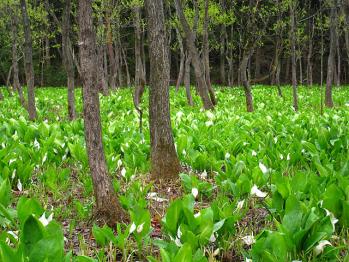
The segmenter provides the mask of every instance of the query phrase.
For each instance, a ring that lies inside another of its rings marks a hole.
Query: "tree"
[[[74,88],[75,77],[73,59],[71,52],[71,47],[69,34],[71,29],[70,17],[71,7],[71,0],[65,0],[63,15],[62,28],[62,46],[63,62],[66,72],[67,76],[68,98],[68,113],[70,121],[76,119],[75,103]]]
[[[111,179],[108,174],[102,139],[102,132],[100,116],[100,112],[99,91],[96,85],[97,81],[96,48],[96,38],[92,18],[92,11],[91,0],[79,0],[79,24],[80,28],[79,33],[81,74],[83,85],[84,120],[85,132],[85,138],[90,169],[96,201],[97,211],[97,215],[109,224],[114,224],[118,221],[122,220],[124,216],[122,209],[114,192]]]
[[[151,168],[152,176],[156,179],[171,179],[177,177],[180,170],[180,165],[175,148],[171,126],[170,113],[169,90],[170,67],[169,60],[169,50],[168,41],[166,35],[163,0],[145,0],[145,5],[147,14],[148,26],[149,51],[150,67],[149,119],[151,146]]]
[[[333,107],[332,89],[334,74],[335,67],[336,37],[337,14],[336,5],[336,1],[334,0],[330,0],[330,50],[328,58],[327,75],[326,86],[325,99],[325,103],[326,107]]]
[[[17,48],[18,28],[18,18],[16,13],[17,7],[18,6],[14,5],[11,14],[12,12],[11,26],[12,46],[12,65],[13,71],[12,69],[13,75],[13,85],[14,89],[18,92],[20,104],[24,107],[26,107],[25,97],[24,99],[22,87],[19,81],[19,74],[18,57],[17,52],[18,52]]]
[[[28,103],[27,108],[29,115],[29,119],[32,120],[36,119],[37,116],[35,102],[35,98],[34,73],[33,62],[32,39],[31,34],[30,21],[28,15],[26,2],[25,0],[21,0],[21,9],[23,22],[25,42],[24,43],[25,49],[24,53],[25,63],[25,70],[27,83],[28,95]]]
[[[187,48],[189,53],[192,60],[192,65],[193,65],[197,83],[198,83],[197,88],[199,94],[202,100],[205,109],[214,109],[214,104],[212,100],[212,95],[210,99],[209,93],[209,89],[206,81],[206,77],[204,67],[199,55],[199,53],[195,44],[195,36],[185,16],[182,5],[181,0],[175,0],[176,9],[178,17],[184,32]]]
[[[292,78],[293,98],[293,106],[295,111],[298,111],[298,93],[297,88],[298,90],[297,83],[296,54],[296,31],[295,12],[297,4],[296,1],[298,0],[291,0],[290,5],[290,35],[292,63]]]

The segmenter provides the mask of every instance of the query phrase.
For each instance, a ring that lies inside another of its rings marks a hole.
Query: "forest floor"
[[[40,208],[33,204],[26,207],[39,218],[44,210],[48,218],[50,213],[63,231],[65,256],[71,253],[74,261],[240,261],[256,261],[349,261],[349,87],[334,88],[334,108],[320,113],[320,88],[301,87],[299,91],[300,112],[294,112],[292,105],[292,91],[290,87],[283,87],[284,98],[278,97],[276,87],[258,85],[253,89],[255,112],[245,113],[245,101],[242,89],[217,87],[218,107],[212,111],[202,111],[199,98],[195,97],[195,107],[187,106],[184,90],[176,93],[171,89],[171,114],[176,147],[183,169],[178,180],[160,185],[149,181],[149,138],[147,103],[143,101],[145,129],[143,134],[139,133],[139,117],[133,106],[131,89],[118,90],[106,97],[101,96],[101,113],[105,154],[115,190],[123,207],[130,214],[130,224],[119,224],[113,229],[98,224],[93,216],[93,190],[84,143],[83,122],[81,118],[71,122],[67,118],[66,90],[62,88],[41,88],[36,91],[39,120],[29,123],[26,112],[15,97],[5,97],[0,109],[0,205],[5,194],[5,180],[9,180],[12,188],[7,209],[14,219],[11,223],[0,208],[0,248],[11,230],[22,238],[21,209],[23,198],[36,199]],[[77,112],[82,112],[81,90],[76,89]],[[12,248],[21,245],[12,238]],[[144,101],[148,99],[146,92]]]

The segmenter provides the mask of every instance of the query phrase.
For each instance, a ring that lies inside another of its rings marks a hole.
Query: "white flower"
[[[13,232],[15,231],[8,231],[7,233],[11,235],[17,240],[18,240],[18,231]]]
[[[254,149],[252,152],[252,156],[257,156],[257,153]]]
[[[213,253],[214,258],[215,257],[219,255],[220,249],[221,248],[217,248]]]
[[[256,185],[254,185],[251,190],[250,194],[252,195],[256,195],[257,197],[264,198],[267,196],[267,193],[260,191]]]
[[[268,172],[268,168],[261,162],[259,162],[259,167],[264,175],[265,174]]]
[[[47,159],[47,154],[46,152],[43,158],[42,163],[43,165]]]
[[[206,122],[205,123],[205,124],[207,127],[212,126],[214,125],[213,121],[208,121]]]
[[[216,238],[213,232],[212,235],[211,235],[209,240],[212,244],[213,243],[216,241]]]
[[[14,169],[11,177],[12,181],[15,177],[16,175],[16,169]]]
[[[227,152],[225,155],[225,159],[229,159],[231,155]]]
[[[2,145],[2,148],[5,148],[6,147],[5,143],[0,144]]]
[[[182,154],[185,156],[187,154],[185,149],[183,149]]]
[[[288,154],[287,156],[287,160],[288,162],[291,158],[290,159],[290,154]]]
[[[250,259],[246,257],[245,260],[245,262],[253,262],[252,259]]]
[[[44,226],[46,227],[52,220],[53,218],[53,214],[52,212],[48,218],[46,218],[45,213],[44,211],[43,215],[39,218],[39,220],[43,225]]]
[[[138,226],[137,227],[137,233],[141,233],[143,231],[144,223],[143,223]]]
[[[196,218],[200,216],[202,214],[199,212],[195,214],[194,215],[195,219]]]
[[[120,168],[122,165],[122,161],[120,158],[117,162],[117,168]]]
[[[18,180],[17,185],[18,190],[21,191],[23,190],[23,187],[21,182],[19,178]]]
[[[207,177],[207,173],[205,169],[200,175],[199,173],[200,178],[202,179],[206,179]]]
[[[211,111],[208,111],[207,110],[206,115],[210,120],[214,119],[215,116],[214,115]]]
[[[182,245],[182,244],[179,238],[176,238],[175,240],[175,244],[179,247],[183,246]]]
[[[185,114],[181,111],[180,111],[176,113],[176,118],[181,119],[181,117]]]
[[[198,195],[198,193],[199,193],[197,188],[192,188],[191,192],[195,199]]]
[[[317,246],[315,247],[313,251],[315,256],[317,256],[322,253],[325,247],[325,246],[329,245],[333,246],[332,245],[328,240],[321,240]]]
[[[136,230],[137,226],[136,227],[135,223],[132,223],[129,231],[130,234],[134,232]]]
[[[15,157],[14,159],[10,159],[9,161],[9,165],[10,165],[17,160]]]
[[[267,121],[271,122],[272,120],[272,119],[269,115],[266,117]]]
[[[274,137],[274,143],[276,144],[278,140],[278,138],[276,137]]]
[[[158,197],[156,192],[152,192],[148,193],[146,198],[149,200],[153,200],[160,203],[167,201],[168,201],[168,200],[164,198]]]
[[[180,227],[180,225],[177,230],[177,237],[180,239],[181,238],[182,234]]]
[[[330,216],[331,222],[333,229],[334,232],[335,230],[335,224],[338,223],[339,220],[334,216],[335,215],[328,210],[326,209],[325,208],[326,216]],[[322,207],[322,203],[321,201],[321,205]]]
[[[349,107],[349,103],[348,101],[345,105],[345,106]]]
[[[241,238],[246,245],[250,246],[256,242],[254,238],[253,233],[252,235],[248,235],[244,237]]]
[[[34,144],[34,148],[39,149],[40,149],[40,144],[35,137]]]
[[[126,173],[126,169],[124,167],[121,171],[121,176],[124,177],[125,177]]]
[[[280,158],[282,161],[284,157],[283,154],[280,154]]]
[[[245,200],[241,200],[243,201],[239,201],[237,205],[237,209],[240,210],[243,208]]]

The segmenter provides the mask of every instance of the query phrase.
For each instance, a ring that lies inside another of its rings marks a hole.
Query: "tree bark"
[[[326,107],[332,108],[334,106],[333,102],[332,93],[332,89],[334,73],[335,61],[336,37],[336,28],[337,20],[336,16],[337,16],[335,0],[332,0],[331,6],[330,17],[330,50],[328,58],[327,75],[326,86],[325,99],[325,103]]]
[[[107,83],[105,70],[104,63],[105,62],[104,57],[104,50],[103,39],[105,39],[104,35],[97,37],[98,38],[97,43],[97,76],[98,88],[101,93],[106,97],[109,93],[108,83]],[[99,16],[98,19],[98,26],[99,28],[103,28],[103,21],[101,16]]]
[[[292,59],[291,57],[292,74],[292,78],[293,98],[293,106],[295,111],[297,112],[299,108],[298,107],[298,96],[297,77],[296,50],[296,35],[295,12],[296,4],[295,0],[291,0],[293,1],[290,4],[290,25],[291,29],[290,33],[291,43],[291,53]]]
[[[186,59],[184,49],[183,40],[178,28],[176,27],[177,38],[179,43],[180,53],[180,64],[179,69],[178,76],[176,84],[176,91],[178,92],[180,86],[183,80],[185,68],[185,63]]]
[[[209,25],[209,13],[208,15],[209,7],[209,0],[205,0],[205,6],[203,32],[203,62],[205,74],[205,78],[209,93],[211,101],[214,106],[217,104],[214,91],[211,82],[210,72],[209,51],[208,27]]]
[[[141,16],[141,7],[137,5],[133,8],[134,16],[135,39],[135,84],[134,99],[134,103],[136,108],[139,108],[143,94],[145,90],[145,79],[144,68],[142,59],[141,34],[141,26],[140,22]]]
[[[12,63],[13,71],[12,69],[13,75],[13,84],[14,90],[18,91],[19,100],[22,106],[26,108],[27,107],[23,93],[22,86],[20,85],[19,76],[19,71],[17,50],[18,26],[18,18],[16,14],[16,9],[12,14],[11,32],[12,36]]]
[[[25,40],[24,45],[25,70],[27,83],[28,95],[28,103],[27,108],[29,115],[29,120],[35,120],[37,116],[35,101],[34,70],[33,66],[32,47],[32,41],[30,23],[29,17],[28,17],[26,1],[24,0],[20,0],[24,31],[24,36]]]
[[[74,87],[75,89],[75,79],[74,64],[72,55],[70,51],[71,49],[70,42],[70,38],[69,36],[71,28],[70,16],[71,10],[71,0],[65,0],[63,15],[62,28],[62,46],[63,62],[66,72],[67,77],[68,97],[68,111],[69,119],[73,121],[76,117]]]
[[[313,84],[313,65],[312,61],[313,51],[313,45],[314,27],[314,18],[309,20],[309,42],[308,47],[307,66],[307,82],[308,86],[312,86]]]
[[[249,112],[253,112],[254,110],[253,103],[253,99],[251,87],[247,76],[247,69],[248,63],[250,59],[251,52],[250,50],[246,50],[243,54],[243,55],[240,67],[241,80],[244,88],[246,100],[247,111]]]
[[[197,88],[205,109],[213,109],[214,107],[211,99],[208,94],[209,90],[205,78],[205,73],[202,62],[200,60],[199,54],[197,49],[195,45],[195,37],[185,17],[183,9],[180,0],[175,1],[176,6],[176,10],[181,24],[185,33],[186,44],[192,58],[192,65],[193,65],[197,83],[198,83]]]
[[[153,178],[158,180],[163,179],[176,179],[180,170],[180,166],[175,147],[172,133],[170,115],[169,89],[170,67],[168,57],[169,48],[166,36],[164,12],[163,0],[145,0],[145,6],[147,12],[149,35],[150,78],[149,121],[150,127],[151,149],[151,170]]]
[[[114,192],[111,179],[108,174],[102,139],[102,132],[100,116],[100,110],[99,93],[96,84],[97,77],[96,58],[96,40],[92,18],[92,5],[91,0],[79,0],[79,24],[80,28],[79,33],[80,57],[81,70],[82,74],[83,90],[85,138],[89,162],[97,208],[97,215],[108,224],[114,224],[124,218],[124,214],[122,209]]]
[[[184,82],[186,91],[186,95],[188,103],[188,105],[192,106],[194,105],[191,93],[191,80],[190,82],[191,59],[190,54],[189,56],[188,51],[185,56],[185,65]]]
[[[349,66],[349,1],[343,1],[343,8],[342,8],[344,15],[344,24],[345,24],[344,28],[346,52],[347,56],[348,64]]]
[[[336,84],[338,88],[341,84],[341,55],[339,39],[340,37],[339,35],[337,38],[336,36],[336,41],[337,57],[337,79]]]
[[[110,70],[109,79],[109,83],[111,88],[114,89],[116,88],[116,73],[117,73],[115,60],[113,42],[113,38],[111,22],[111,18],[113,6],[113,0],[108,0],[106,3],[105,21],[106,27],[106,35],[107,51],[109,60]]]

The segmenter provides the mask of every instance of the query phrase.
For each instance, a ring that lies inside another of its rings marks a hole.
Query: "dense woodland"
[[[349,0],[46,0],[0,0],[0,261],[286,261],[349,261],[349,91],[346,85],[349,81]]]

